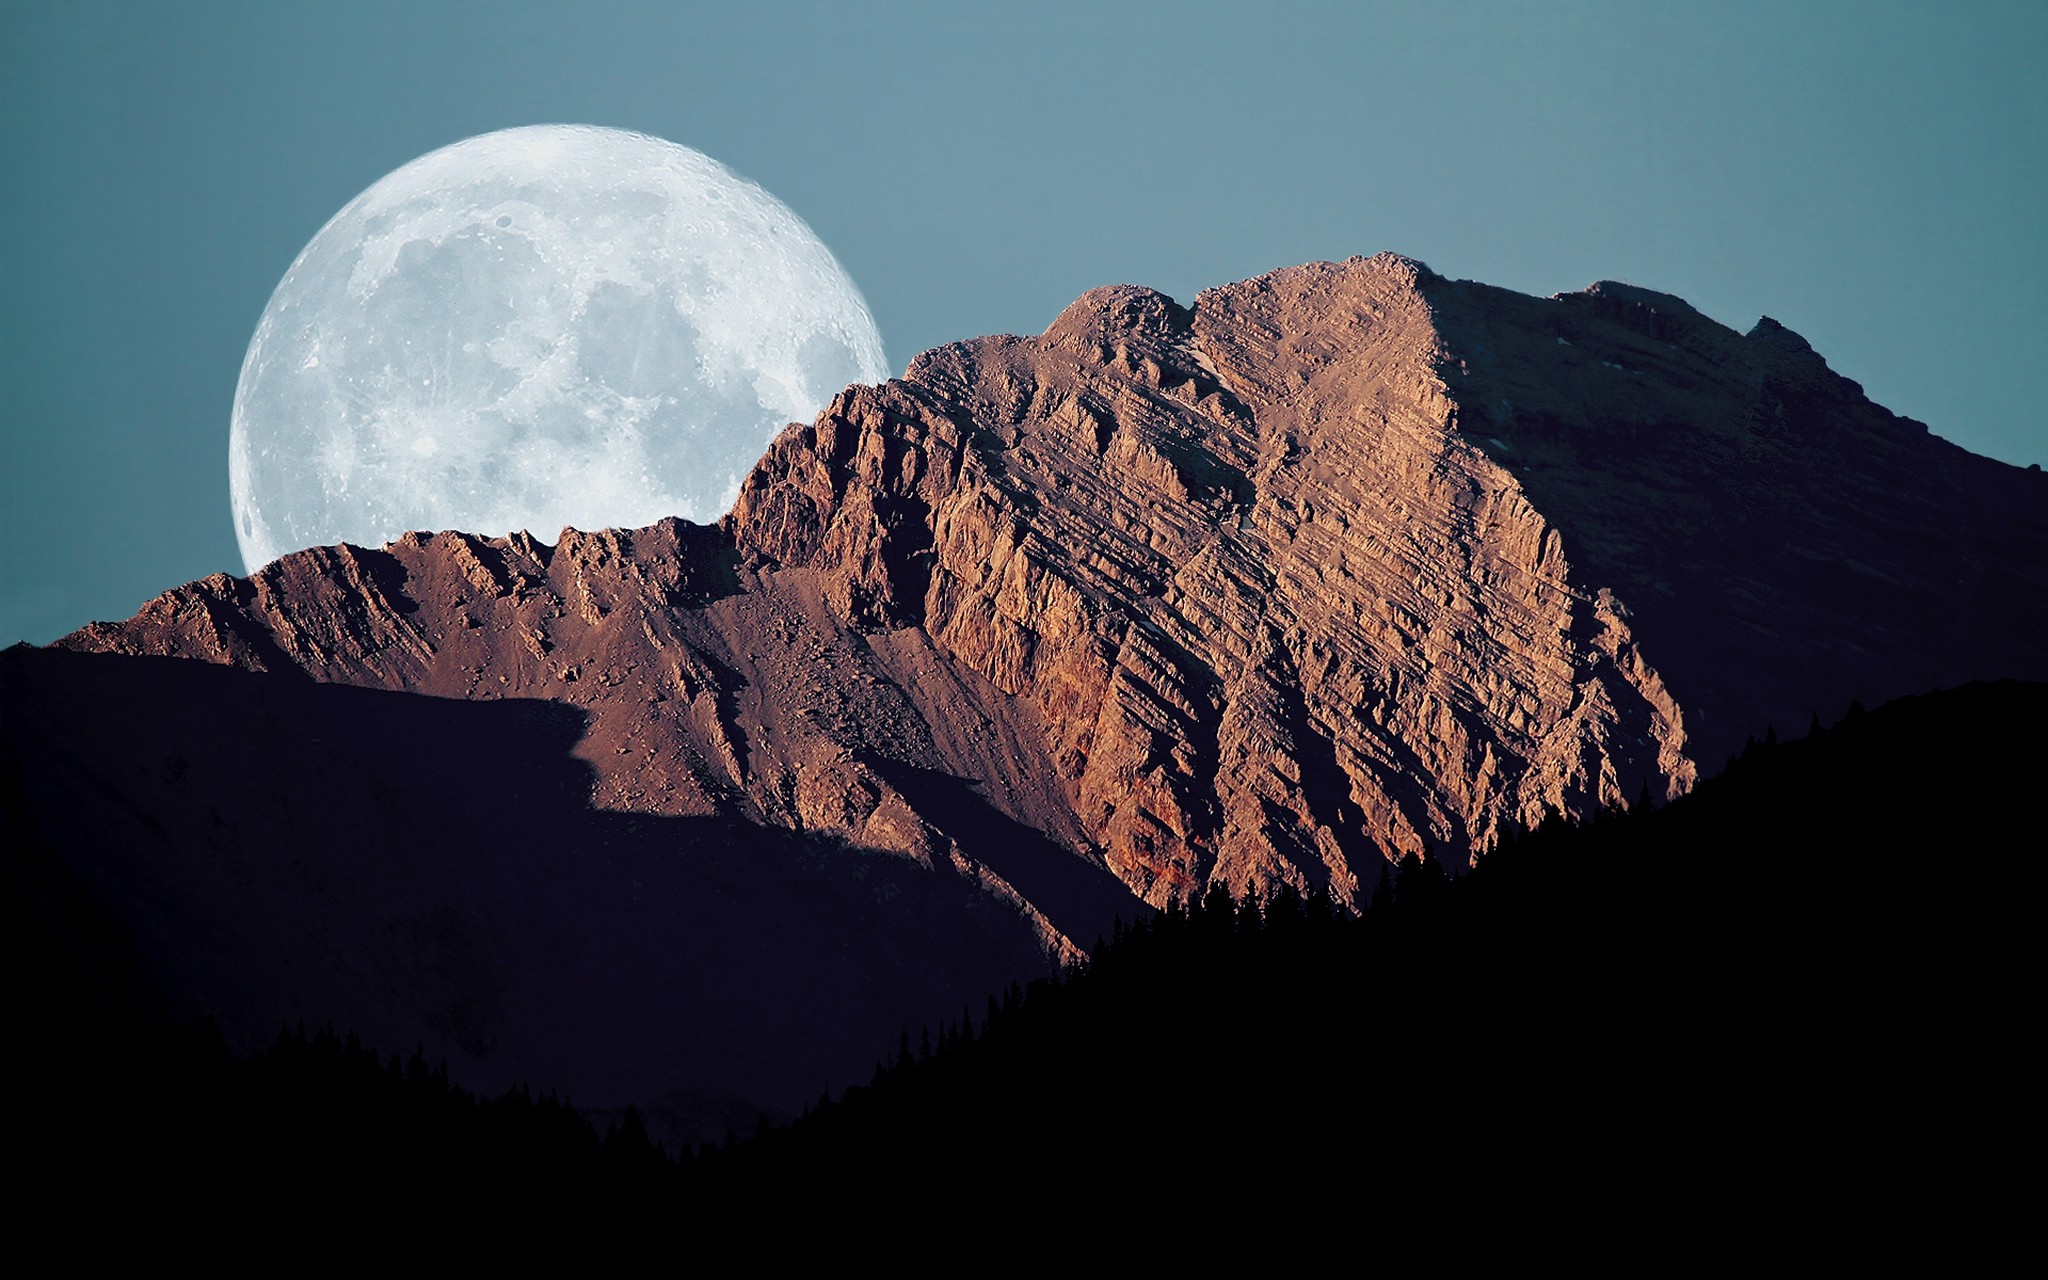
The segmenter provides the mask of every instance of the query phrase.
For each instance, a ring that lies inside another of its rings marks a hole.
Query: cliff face
[[[1119,878],[1153,903],[1211,881],[1329,883],[1345,898],[1371,891],[1381,858],[1434,845],[1460,853],[1488,838],[1500,820],[1684,789],[1694,776],[1680,712],[1639,650],[1623,607],[1572,569],[1561,537],[1510,473],[1457,431],[1438,365],[1437,334],[1415,264],[1387,258],[1297,269],[1200,295],[1189,310],[1152,291],[1114,287],[1085,294],[1039,339],[991,338],[927,352],[900,383],[850,390],[812,427],[785,432],[744,487],[728,525],[747,564],[818,571],[835,614],[871,631],[914,630],[949,660],[1030,709],[1042,728],[1041,750],[1089,839]]]
[[[248,580],[217,577],[164,595],[126,623],[93,625],[60,643],[75,649],[191,657],[339,682],[471,699],[535,697],[585,708],[592,805],[616,811],[728,817],[829,836],[973,875],[1068,955],[1133,895],[1155,903],[1213,881],[1325,883],[1351,901],[1372,888],[1383,858],[1428,847],[1460,860],[1504,821],[1677,793],[1768,724],[1794,731],[1814,712],[1975,677],[2048,675],[2039,637],[2048,618],[2048,482],[1968,454],[1871,404],[1791,333],[1766,320],[1744,338],[1665,296],[1611,284],[1545,301],[1444,278],[1388,255],[1287,270],[1200,294],[1189,308],[1137,287],[1092,290],[1037,338],[985,338],[925,352],[900,381],[847,389],[819,419],[779,436],[722,524],[485,540],[457,533],[409,536],[381,552],[340,547],[290,555]]]
[[[2048,663],[2048,476],[1974,455],[1869,401],[1858,384],[1834,373],[1803,339],[1767,317],[1742,336],[1669,296],[1610,282],[1548,300],[1436,277],[1423,286],[1444,344],[1438,366],[1457,408],[1454,426],[1515,474],[1531,501],[1560,526],[1579,574],[1625,600],[1665,683],[1683,708],[1694,759],[1715,770],[1752,734],[1803,730],[1815,712],[1831,720],[1853,698],[1869,704],[2009,672],[2037,679]]]

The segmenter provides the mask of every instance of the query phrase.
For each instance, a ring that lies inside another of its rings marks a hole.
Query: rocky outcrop
[[[187,657],[314,680],[480,701],[535,698],[585,711],[588,725],[572,753],[590,769],[592,808],[661,816],[733,819],[838,839],[966,873],[1034,923],[1051,955],[1069,958],[1133,902],[1118,883],[1039,837],[1022,856],[1008,844],[985,860],[973,855],[898,788],[904,779],[973,777],[1001,812],[1073,843],[1081,839],[1077,824],[1058,822],[1061,793],[1024,747],[1038,735],[1027,714],[975,685],[972,674],[947,670],[909,636],[874,644],[830,609],[816,572],[746,573],[722,530],[669,520],[640,531],[565,532],[552,547],[523,534],[487,540],[460,533],[408,535],[378,551],[343,545],[286,556],[247,580],[218,575],[157,598],[126,624],[93,624],[59,643],[80,651]],[[1063,916],[1055,921],[993,863],[1030,883],[1057,881],[1044,899]]]
[[[1573,572],[1559,535],[1509,471],[1454,429],[1420,267],[1393,257],[1296,269],[1201,295],[1189,309],[1147,289],[1105,288],[1081,297],[1040,339],[992,338],[927,352],[900,383],[848,390],[812,427],[787,431],[747,482],[727,525],[746,564],[819,571],[836,615],[869,630],[912,628],[1045,725],[1043,749],[1089,838],[1121,880],[1152,902],[1226,882],[1329,884],[1346,900],[1372,888],[1381,859],[1434,846],[1462,852],[1488,840],[1500,822],[1682,790],[1694,776],[1680,711],[1640,652],[1621,604]]]

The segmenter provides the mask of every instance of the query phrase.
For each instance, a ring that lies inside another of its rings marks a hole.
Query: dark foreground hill
[[[2022,1166],[2037,1126],[2031,1016],[2038,1003],[2038,815],[2014,801],[2048,764],[2036,727],[2048,713],[2048,686],[2004,682],[1900,701],[1801,741],[1756,745],[1719,777],[1669,805],[1515,834],[1460,880],[1408,859],[1354,919],[1322,893],[1210,894],[1117,931],[1084,969],[992,993],[949,1023],[905,1030],[870,1084],[819,1106],[793,1126],[670,1166],[625,1130],[605,1142],[542,1099],[452,1104],[429,1068],[289,1043],[252,1067],[211,1049],[138,1036],[115,1015],[47,1044],[102,1045],[108,1058],[82,1065],[45,1052],[18,1057],[39,1087],[14,1124],[41,1169],[89,1165],[103,1182],[266,1206],[285,1187],[294,1212],[316,1225],[379,1198],[430,1196],[460,1223],[608,1221],[613,1232],[804,1251],[885,1255],[912,1229],[922,1241],[1023,1255],[1088,1223],[1115,1226],[1129,1248],[1251,1254],[1322,1238],[1387,1259],[1495,1254],[1627,1267],[1772,1254],[1815,1261],[1938,1256],[1951,1263],[1996,1253],[2028,1197]]]
[[[2040,812],[2027,801],[2048,760],[2039,731],[2048,685],[2004,682],[1896,702],[1801,741],[1752,747],[1724,773],[1668,807],[1545,826],[1509,840],[1455,883],[1420,861],[1404,862],[1359,920],[1314,894],[1232,899],[1220,890],[1120,935],[1084,971],[971,1010],[927,1060],[919,1044],[865,1088],[713,1166],[732,1188],[795,1203],[849,1197],[853,1189],[921,1185],[932,1198],[1036,1205],[1050,1216],[1070,1193],[1179,1207],[1199,1223],[1204,1202],[1275,1213],[1315,1204],[1374,1234],[1415,1213],[1451,1220],[1469,1241],[1535,1213],[1542,1241],[1592,1260],[1738,1250],[1774,1236],[1805,1250],[1928,1247],[1957,1259],[1991,1243],[2027,1194],[2015,1170],[2039,1126],[2032,1013],[2040,1006]]]

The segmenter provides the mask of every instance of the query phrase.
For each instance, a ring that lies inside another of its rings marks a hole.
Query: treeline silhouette
[[[905,1031],[866,1084],[820,1101],[795,1123],[671,1160],[626,1116],[603,1136],[563,1101],[523,1091],[479,1100],[422,1059],[385,1058],[343,1036],[289,1032],[269,1051],[238,1061],[201,1032],[137,1029],[118,1012],[44,1000],[28,1058],[52,1067],[30,1091],[47,1166],[147,1183],[202,1165],[212,1177],[316,1187],[377,1185],[417,1196],[513,1187],[528,1195],[644,1199],[681,1219],[735,1225],[799,1211],[808,1223],[870,1223],[907,1212],[1042,1217],[1065,1205],[1184,1230],[1215,1208],[1419,1245],[1419,1223],[1514,1222],[1524,1244],[1579,1248],[1588,1261],[1646,1238],[1684,1239],[1702,1256],[1769,1234],[1881,1233],[1898,1247],[1958,1213],[1996,1218],[2022,1193],[1983,1153],[2031,1132],[2038,939],[2036,885],[2048,686],[2001,682],[1904,700],[1787,743],[1768,737],[1681,800],[1513,832],[1459,876],[1422,857],[1391,867],[1356,917],[1316,890],[1208,895],[1117,926],[1084,967],[1002,992],[947,1025]],[[1945,1234],[1951,1258],[1971,1245]]]
[[[451,1082],[445,1063],[430,1063],[423,1053],[381,1056],[351,1035],[286,1028],[267,1049],[237,1057],[212,1028],[156,1024],[105,1030],[17,1058],[14,1083],[24,1100],[11,1127],[10,1156],[50,1186],[71,1186],[98,1198],[122,1191],[147,1204],[197,1194],[260,1203],[277,1196],[317,1213],[339,1194],[352,1201],[370,1189],[395,1201],[466,1202],[507,1187],[553,1198],[652,1194],[676,1182],[676,1163],[649,1137],[635,1107],[600,1129],[563,1099],[519,1085],[488,1098]]]
[[[1938,1204],[1994,1205],[2020,1189],[1987,1174],[1978,1144],[2032,1105],[2029,1043],[2038,947],[2034,900],[2048,686],[2001,683],[1904,700],[1793,742],[1760,741],[1685,799],[1511,833],[1463,876],[1412,856],[1390,871],[1356,918],[1318,892],[1232,895],[1221,888],[1119,930],[1065,978],[1011,989],[948,1025],[904,1037],[868,1085],[818,1105],[798,1123],[706,1161],[732,1195],[870,1209],[913,1187],[921,1202],[1004,1205],[1080,1196],[1119,1199],[1186,1222],[1209,1202],[1343,1213],[1349,1223],[1518,1219],[1526,1231],[1576,1237],[1597,1205],[1605,1245],[1657,1236],[1698,1239],[1702,1251],[1769,1232],[1880,1231],[1898,1247]]]

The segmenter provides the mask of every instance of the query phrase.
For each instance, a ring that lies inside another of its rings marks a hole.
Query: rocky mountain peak
[[[1152,902],[1226,882],[1325,884],[1356,902],[1386,858],[1429,849],[1459,861],[1507,822],[1678,793],[1764,726],[1973,675],[2042,675],[2032,627],[2045,531],[2007,469],[1896,425],[1845,379],[1800,371],[1811,347],[1767,318],[1745,339],[1671,296],[1612,281],[1542,300],[1438,276],[1417,261],[1387,254],[1292,268],[1202,292],[1189,306],[1137,285],[1089,290],[1039,335],[981,338],[924,352],[900,381],[847,388],[818,418],[778,436],[721,524],[500,539],[412,534],[382,551],[337,547],[290,555],[249,580],[210,578],[62,642],[72,648],[190,656],[261,670],[476,698],[519,692],[589,707],[598,801],[833,831],[923,859],[960,857],[1042,915],[1048,940],[1073,946],[1092,907],[1048,910],[974,852],[977,833],[925,805],[903,770],[952,777],[1113,887]]]
[[[1809,357],[1825,369],[1826,363],[1804,337],[1767,315],[1761,317],[1745,336],[1750,341],[1762,347],[1775,350],[1796,357]]]
[[[1042,337],[1046,345],[1055,349],[1077,349],[1081,344],[1122,341],[1169,347],[1188,336],[1190,313],[1165,294],[1143,286],[1119,285],[1094,288],[1081,295],[1054,320]]]

